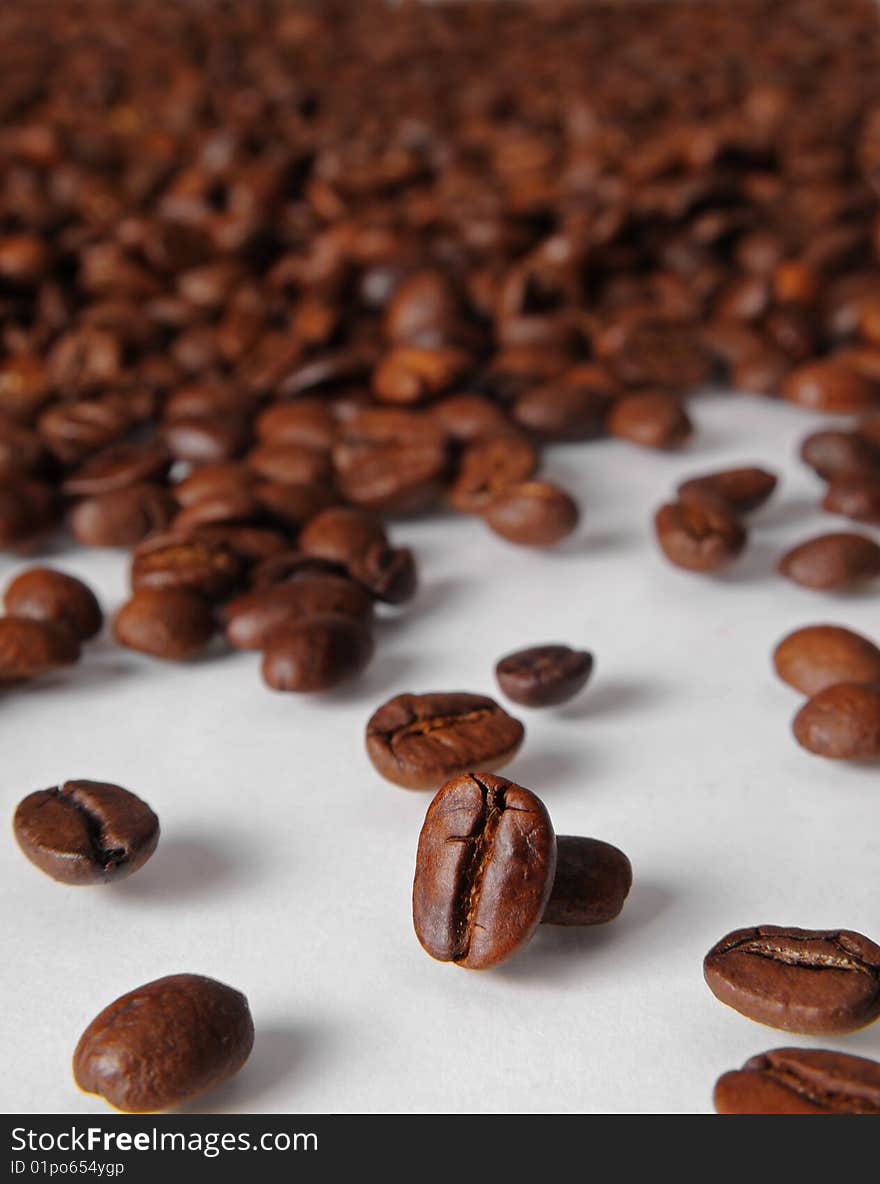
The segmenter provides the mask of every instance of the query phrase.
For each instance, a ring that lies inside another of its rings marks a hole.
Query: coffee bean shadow
[[[635,682],[616,679],[600,680],[595,687],[589,685],[571,702],[561,707],[555,714],[561,719],[574,720],[600,718],[606,716],[613,718],[649,706],[663,698],[668,698],[668,691],[658,684],[644,681]]]
[[[650,926],[669,909],[674,896],[668,887],[651,880],[636,880],[620,915],[612,921],[601,925],[577,927],[540,925],[527,948],[491,973],[516,981],[559,981],[576,976],[582,979],[589,974],[590,961],[605,951],[606,947],[621,946]]]
[[[821,512],[820,502],[821,498],[820,490],[821,486],[817,486],[816,496],[811,498],[805,495],[794,496],[777,500],[773,498],[762,508],[748,517],[749,524],[761,529],[782,529],[797,525],[804,525],[806,530],[806,522]]]
[[[581,532],[577,533],[542,553],[542,557],[561,559],[572,556],[584,557],[605,557],[626,552],[633,549],[638,543],[639,539],[636,533],[617,530],[592,530],[588,528]]]
[[[461,598],[464,593],[464,580],[449,578],[438,578],[420,587],[411,601],[397,608],[380,608],[377,613],[375,625],[379,645],[383,633],[393,633],[418,623],[425,618],[446,610],[453,601]]]
[[[414,658],[408,655],[384,653],[377,646],[377,653],[367,669],[357,677],[349,680],[321,695],[313,696],[314,702],[321,707],[366,701],[376,702],[391,695],[395,687],[398,691],[404,688],[417,664]]]
[[[167,838],[161,836],[155,853],[144,867],[127,879],[114,886],[112,890],[119,899],[127,903],[145,902],[175,906],[185,901],[204,896],[216,898],[221,891],[237,879],[243,870],[240,859],[223,848],[222,842],[212,843],[204,837],[193,839],[179,837]],[[247,870],[250,877],[255,871],[250,865]]]
[[[501,773],[527,788],[533,788],[541,795],[556,788],[559,782],[567,779],[576,771],[578,775],[579,784],[584,781],[585,770],[589,765],[589,761],[582,752],[574,753],[557,748],[553,749],[530,748],[519,755],[508,765],[502,769]]]
[[[778,544],[774,544],[758,539],[751,538],[747,543],[743,555],[728,569],[713,576],[718,582],[731,585],[777,581],[781,579],[776,570],[776,566],[784,551]]]
[[[302,1077],[309,1060],[313,1059],[320,1042],[320,1036],[311,1025],[278,1022],[265,1024],[258,1023],[256,1027],[254,1048],[247,1062],[236,1076],[210,1092],[176,1108],[173,1112],[179,1114],[244,1113],[264,1113],[267,1099],[282,1086],[287,1086],[286,1092],[290,1092],[289,1081],[295,1077]]]

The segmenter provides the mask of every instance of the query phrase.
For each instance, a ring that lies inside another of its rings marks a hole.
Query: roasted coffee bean
[[[497,769],[512,759],[521,745],[524,735],[523,724],[510,716],[490,697],[462,692],[401,694],[389,700],[373,714],[367,725],[366,736],[367,752],[376,770],[389,781],[408,789],[435,789],[439,784],[472,768]]]
[[[741,515],[750,513],[761,507],[773,494],[778,484],[776,475],[757,467],[734,468],[688,479],[679,485],[676,492],[680,502],[707,500],[715,502],[719,499],[728,505],[732,511]]]
[[[880,683],[875,682],[869,685],[844,682],[827,687],[816,694],[807,702],[794,719],[792,727],[796,739],[800,745],[816,755],[837,759],[874,760],[880,757]]]
[[[678,397],[664,392],[640,392],[624,396],[614,402],[608,416],[608,430],[612,436],[649,448],[660,449],[677,448],[686,442],[693,432],[693,425]]]
[[[781,386],[784,397],[809,410],[842,414],[853,414],[867,411],[880,404],[880,384],[873,382],[833,357],[806,363],[791,372]]]
[[[740,357],[732,364],[730,372],[730,384],[736,390],[741,390],[749,393],[775,397],[779,397],[791,368],[791,361],[779,347],[770,342],[766,342]]]
[[[186,508],[199,503],[227,497],[236,498],[248,496],[259,481],[259,477],[241,462],[223,462],[215,464],[202,466],[174,485],[174,496],[180,506]]]
[[[15,837],[27,858],[50,877],[63,883],[78,885],[113,882],[127,877],[144,865],[156,849],[159,836],[159,820],[147,804],[131,792],[113,784],[83,780],[78,780],[29,794],[17,807],[13,823]]]
[[[222,611],[228,643],[237,648],[263,649],[271,634],[278,628],[319,616],[339,615],[367,623],[372,617],[372,601],[368,592],[359,584],[351,580],[335,576],[304,574],[286,582],[248,592],[229,602]]]
[[[145,539],[134,551],[131,568],[131,585],[133,590],[147,587],[160,588],[187,588],[212,601],[222,600],[232,594],[243,580],[244,566],[239,556],[232,547],[222,541],[177,534],[162,534]]]
[[[823,590],[846,589],[880,576],[880,545],[866,536],[848,532],[838,532],[819,536],[802,543],[785,554],[778,563],[778,573],[805,587]]]
[[[613,384],[609,377],[607,388],[591,386],[587,380],[580,382],[573,376],[563,375],[559,380],[535,387],[523,393],[515,402],[512,409],[513,420],[521,427],[543,439],[558,440],[588,440],[604,435],[607,414],[613,399]]]
[[[291,444],[327,453],[332,447],[336,432],[336,422],[331,410],[323,400],[306,398],[290,402],[273,404],[261,412],[255,422],[255,430],[258,438],[264,442],[278,445]]]
[[[573,836],[556,836],[557,857],[554,883],[542,917],[542,923],[566,926],[580,926],[606,923],[620,914],[632,884],[632,869],[628,857],[616,847],[596,839]]]
[[[856,521],[880,525],[880,473],[876,476],[850,477],[835,478],[829,484],[821,508],[831,513],[840,514]]]
[[[682,501],[663,505],[656,513],[654,522],[657,540],[667,559],[676,566],[689,571],[704,573],[717,571],[727,566],[740,555],[747,541],[746,531],[736,515],[720,500],[714,502],[701,498],[695,501]]]
[[[556,843],[552,824],[543,803],[530,791],[490,773],[460,775],[444,784],[431,803],[419,838],[413,893],[413,922],[418,940],[432,957],[471,969],[487,969],[506,959],[529,940],[540,922],[552,888],[556,864]]]
[[[581,690],[591,675],[594,663],[593,655],[559,643],[532,647],[512,653],[499,660],[495,668],[496,677],[502,691],[507,697],[524,706],[539,707],[554,705],[568,701]]]
[[[361,558],[374,546],[388,546],[388,538],[380,520],[372,513],[353,507],[331,507],[313,516],[303,528],[299,535],[298,546],[304,553],[346,565]]]
[[[103,613],[93,592],[82,581],[65,573],[46,567],[34,567],[21,572],[7,587],[4,597],[4,607],[10,616],[59,623],[69,628],[80,641],[91,640],[100,630],[103,623]]]
[[[72,533],[77,540],[87,546],[108,547],[131,546],[153,532],[167,529],[175,513],[175,499],[168,490],[158,485],[140,483],[80,501],[70,511],[69,522]]]
[[[803,440],[800,450],[800,458],[823,479],[829,481],[841,478],[880,477],[880,451],[856,432],[826,430],[813,433]]]
[[[484,520],[493,531],[513,543],[539,547],[550,546],[562,540],[574,531],[578,524],[580,515],[577,505],[567,493],[549,482],[526,481],[504,486],[493,494],[483,513]]]
[[[254,489],[232,488],[225,492],[218,492],[190,502],[175,514],[170,525],[173,531],[186,534],[205,526],[233,524],[246,524],[261,520],[266,516],[265,508],[258,499]]]
[[[732,932],[711,948],[704,961],[704,977],[718,999],[755,1021],[787,1031],[813,1035],[841,1034],[857,1030],[880,1017],[880,948],[861,934],[847,930],[823,931],[765,925]]]
[[[841,683],[860,684],[880,684],[880,649],[868,639],[846,628],[832,625],[816,625],[798,629],[784,638],[775,649],[773,659],[776,672],[782,680],[803,693],[811,696]]]
[[[265,442],[250,450],[244,459],[249,469],[267,480],[284,484],[307,484],[330,481],[331,466],[328,454],[300,444]]]
[[[230,524],[199,525],[188,532],[194,537],[224,544],[233,550],[247,567],[286,550],[290,544],[288,536],[280,531],[264,527]]]
[[[0,685],[36,677],[76,663],[80,656],[80,645],[76,634],[65,624],[50,620],[39,620],[28,617],[8,616],[0,618]]]
[[[381,359],[373,372],[372,391],[380,402],[398,405],[412,405],[425,402],[448,390],[462,379],[470,366],[470,357],[461,350],[449,347],[427,348],[401,345],[394,348]]]
[[[797,1048],[782,1048],[749,1058],[741,1070],[724,1073],[716,1084],[713,1097],[716,1113],[724,1114],[880,1114],[880,1064],[870,1059],[840,1052]]]
[[[254,488],[254,496],[263,513],[284,529],[295,531],[325,509],[335,504],[338,499],[329,488],[318,484],[299,484],[263,481]]]
[[[464,513],[483,513],[497,494],[509,486],[528,480],[534,473],[538,464],[537,450],[526,438],[508,429],[503,435],[478,438],[466,444],[459,457],[457,473],[450,487],[449,498],[454,507]]]
[[[137,589],[117,613],[113,622],[113,635],[120,645],[163,659],[181,660],[194,656],[208,644],[215,630],[210,602],[187,587],[142,587]]]
[[[299,550],[285,549],[276,552],[258,560],[251,569],[249,575],[250,587],[256,590],[282,584],[304,575],[326,575],[348,577],[348,569],[345,565],[318,557],[306,554]]]
[[[164,444],[175,460],[188,462],[196,465],[217,463],[229,460],[241,454],[247,446],[249,434],[245,420],[236,413],[223,415],[179,417],[163,424],[161,435]]]
[[[253,1045],[254,1027],[245,995],[213,979],[193,974],[178,974],[155,980],[116,999],[95,1018],[82,1034],[73,1056],[73,1073],[80,1090],[102,1096],[117,1110],[134,1113],[161,1111],[214,1087],[235,1074],[247,1060]]]
[[[386,308],[383,327],[388,339],[395,342],[434,341],[446,340],[460,319],[459,301],[447,274],[439,269],[422,268],[410,275],[398,285]]]
[[[361,413],[345,424],[342,433],[332,452],[336,480],[340,491],[347,500],[364,509],[387,513],[412,513],[429,508],[441,498],[448,465],[448,457],[445,436],[427,415],[393,409],[371,410]]]
[[[352,577],[364,585],[376,599],[392,605],[399,605],[411,599],[415,594],[418,582],[415,560],[410,548],[400,548],[376,542],[361,555],[350,562],[349,571]]]
[[[697,387],[711,376],[710,360],[701,343],[699,334],[690,326],[653,317],[634,316],[612,323],[593,341],[597,356],[609,366],[617,377],[629,387],[655,388],[684,391]]]
[[[48,455],[42,441],[36,432],[18,423],[14,419],[6,417],[0,408],[0,481],[12,481],[18,478],[25,478],[46,468]]]
[[[63,481],[63,489],[66,494],[77,497],[91,497],[110,493],[145,482],[159,481],[166,476],[170,465],[170,456],[160,443],[150,441],[143,443],[119,443],[91,456]]]
[[[318,692],[327,690],[363,669],[372,657],[373,643],[368,624],[350,617],[329,615],[309,618],[282,626],[270,633],[266,640],[262,669],[263,680],[275,691]]]
[[[57,516],[57,502],[53,491],[49,486],[37,481],[18,479],[0,483],[0,546],[4,549],[17,549],[32,541],[53,524]]]
[[[502,409],[485,397],[478,394],[460,393],[445,396],[432,404],[429,410],[430,417],[447,437],[460,443],[467,443],[482,437],[496,437],[512,430],[512,424]]]

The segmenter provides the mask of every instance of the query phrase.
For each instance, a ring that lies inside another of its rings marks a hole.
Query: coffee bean
[[[857,521],[880,525],[880,475],[875,476],[833,478],[828,486],[822,505],[823,509],[831,513],[840,514]]]
[[[607,378],[608,387],[601,388],[590,384],[588,380],[578,381],[576,376],[562,375],[558,381],[537,386],[523,393],[515,402],[512,412],[514,420],[523,428],[544,439],[557,440],[587,440],[604,436],[606,419],[613,397],[613,380]]]
[[[238,413],[232,413],[223,415],[203,416],[181,416],[163,424],[161,435],[163,443],[175,460],[188,462],[195,465],[210,464],[227,461],[241,454],[247,446],[249,435],[246,422]]]
[[[725,1073],[716,1084],[713,1098],[716,1111],[721,1114],[880,1114],[880,1064],[870,1059],[840,1052],[784,1047],[751,1057],[740,1070]]]
[[[349,566],[350,575],[362,584],[375,598],[388,604],[399,605],[411,599],[415,594],[418,582],[414,556],[409,548],[397,548],[376,542],[363,555],[352,560]]]
[[[497,769],[513,758],[522,743],[524,732],[523,724],[510,716],[490,697],[462,692],[401,694],[389,700],[373,714],[367,725],[366,736],[367,752],[375,768],[383,777],[404,788],[433,790],[441,783],[474,767]]]
[[[188,588],[210,601],[219,601],[232,594],[243,580],[243,562],[229,545],[221,541],[169,533],[150,537],[138,545],[134,552],[131,567],[131,585],[133,590],[147,587],[160,588]]]
[[[645,447],[659,449],[677,448],[687,441],[693,431],[693,426],[679,398],[664,392],[640,392],[619,398],[612,406],[608,418],[608,428],[611,435]]]
[[[214,625],[210,603],[196,592],[180,587],[142,587],[137,589],[117,613],[113,622],[113,635],[120,645],[163,659],[181,660],[194,656],[206,646],[213,635]]]
[[[813,433],[803,440],[800,450],[800,458],[823,479],[829,481],[841,478],[880,477],[880,451],[856,432],[826,430]]]
[[[41,482],[18,479],[0,483],[0,548],[7,549],[19,548],[31,542],[52,525],[57,517],[57,503],[52,489]]]
[[[256,590],[286,583],[304,575],[328,575],[346,578],[349,571],[344,565],[296,550],[281,550],[260,559],[253,566],[249,574],[250,587]]]
[[[286,484],[307,484],[329,481],[332,472],[328,454],[300,444],[265,442],[249,450],[244,459],[249,469],[265,479]]]
[[[782,680],[810,697],[841,683],[880,684],[880,649],[866,638],[843,627],[831,625],[815,625],[797,630],[785,637],[777,646],[773,658],[776,671]]]
[[[139,483],[128,487],[85,499],[77,503],[70,512],[69,522],[72,533],[79,542],[87,546],[108,547],[131,546],[153,532],[167,529],[175,512],[174,499],[169,491],[157,485]]]
[[[258,475],[239,462],[229,461],[199,467],[174,486],[174,498],[183,509],[205,501],[226,497],[236,498],[248,496],[258,482]]]
[[[499,436],[513,430],[511,423],[504,411],[487,398],[478,394],[460,393],[445,396],[433,403],[428,412],[432,421],[436,423],[445,436],[460,443],[467,443],[483,437]]]
[[[655,515],[655,531],[658,542],[667,559],[676,566],[690,571],[703,573],[717,571],[727,566],[740,555],[747,541],[746,530],[724,501],[711,502],[702,498],[697,501],[683,501],[662,505]]]
[[[330,615],[310,618],[278,627],[266,639],[262,670],[264,681],[276,691],[318,692],[327,690],[363,669],[372,657],[373,643],[368,626],[362,621],[350,617]]]
[[[857,413],[869,410],[880,402],[880,384],[873,382],[845,364],[833,358],[815,360],[804,364],[791,372],[781,386],[784,397],[809,410],[844,414]]]
[[[214,1087],[235,1074],[247,1060],[253,1046],[254,1028],[245,995],[215,980],[194,974],[178,974],[152,981],[118,998],[100,1013],[83,1032],[73,1056],[73,1072],[77,1085],[85,1092],[101,1095],[116,1109],[131,1113],[161,1111]]]
[[[504,486],[492,496],[483,513],[484,520],[494,532],[511,542],[522,545],[542,547],[553,545],[572,533],[578,524],[580,515],[577,505],[567,493],[549,482],[527,481]]]
[[[704,500],[715,501],[720,498],[738,515],[748,514],[760,508],[773,494],[778,483],[776,475],[758,467],[745,467],[716,472],[688,479],[677,487],[677,497],[683,502]]]
[[[550,706],[568,701],[585,685],[592,672],[594,660],[590,652],[574,650],[566,645],[554,644],[532,647],[512,653],[499,660],[495,668],[496,678],[503,693],[517,703],[532,707]]]
[[[0,618],[0,684],[33,678],[76,663],[80,656],[80,646],[76,635],[67,625],[51,620],[40,620],[27,617],[8,616]]]
[[[845,683],[828,686],[814,695],[795,717],[792,727],[796,739],[800,745],[816,755],[838,759],[873,760],[880,757],[880,682],[868,685]]]
[[[377,399],[384,403],[400,405],[413,405],[427,401],[449,389],[464,377],[470,365],[470,357],[461,350],[448,347],[427,348],[401,345],[394,348],[382,358],[373,372],[372,389]]]
[[[238,555],[245,568],[284,550],[289,546],[289,539],[283,532],[270,528],[231,524],[215,524],[195,527],[189,532],[193,537],[225,545]]]
[[[538,455],[534,446],[523,436],[509,430],[500,435],[478,438],[466,444],[459,457],[456,475],[450,487],[449,498],[454,507],[464,513],[483,513],[496,495],[510,486],[526,480],[534,474],[538,464]]]
[[[841,1034],[857,1030],[880,1016],[880,948],[861,934],[846,930],[823,931],[766,925],[732,932],[711,948],[704,961],[705,980],[717,998],[753,1020],[779,1029],[813,1035]]]
[[[300,550],[307,554],[326,559],[345,565],[362,558],[374,545],[387,546],[388,542],[387,534],[379,519],[373,514],[357,508],[340,506],[325,510],[311,518],[301,531],[298,542]]]
[[[113,882],[125,878],[143,866],[157,847],[160,822],[149,806],[134,794],[114,784],[79,780],[66,782],[59,787],[33,792],[21,801],[15,813],[13,827],[19,846],[30,861],[52,878],[63,883],[78,885]]]
[[[778,563],[778,570],[780,574],[805,587],[823,590],[835,590],[846,589],[880,576],[880,545],[864,535],[847,532],[836,532],[822,535],[802,543],[785,554]]]
[[[228,603],[223,610],[227,640],[234,648],[261,649],[265,647],[272,632],[281,627],[316,617],[341,615],[366,624],[372,617],[372,600],[367,591],[354,581],[336,576],[304,574],[287,582],[247,592]]]
[[[471,969],[486,969],[503,961],[529,940],[541,919],[552,888],[556,862],[556,844],[552,824],[543,803],[531,792],[502,778],[482,773],[459,776],[445,784],[432,801],[420,834],[413,891],[413,922],[418,940],[432,957]]]
[[[295,532],[317,514],[336,503],[338,499],[327,487],[317,484],[299,484],[263,481],[254,488],[254,495],[262,513],[286,530]]]
[[[34,567],[21,572],[7,587],[4,598],[4,606],[10,616],[45,621],[54,621],[67,627],[82,641],[90,640],[99,632],[103,624],[103,614],[94,593],[81,581],[70,575],[45,567]]]
[[[66,494],[77,497],[91,497],[106,494],[146,482],[157,482],[166,476],[170,465],[170,457],[162,445],[154,440],[136,444],[127,442],[113,445],[106,449],[91,456],[63,481],[63,489]]]
[[[290,403],[280,403],[272,404],[260,413],[255,422],[255,431],[260,440],[277,445],[291,444],[319,451],[330,452],[336,432],[336,422],[330,409],[322,400],[302,398]]]
[[[390,409],[363,411],[344,425],[342,433],[333,450],[333,463],[338,487],[346,499],[361,508],[386,513],[414,513],[434,505],[440,499],[448,465],[448,456],[445,436],[426,414]]]
[[[595,839],[561,835],[556,838],[557,857],[554,884],[542,918],[542,923],[567,926],[578,926],[605,923],[615,918],[621,911],[632,884],[632,868],[629,860],[623,852],[610,844]]]

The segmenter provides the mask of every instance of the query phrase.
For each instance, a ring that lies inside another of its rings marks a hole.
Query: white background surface
[[[77,1093],[70,1071],[71,1053],[84,1026],[115,997],[155,977],[186,970],[216,976],[248,994],[257,1030],[254,1055],[236,1079],[193,1103],[194,1110],[241,1112],[708,1112],[715,1078],[757,1052],[787,1044],[822,1045],[880,1059],[880,1025],[828,1043],[790,1036],[755,1024],[717,1002],[702,982],[701,957],[729,929],[762,923],[851,928],[880,937],[878,770],[827,762],[798,749],[789,726],[801,699],[772,674],[769,653],[786,631],[831,620],[880,637],[877,591],[838,597],[803,590],[774,575],[773,563],[784,548],[821,530],[848,526],[815,510],[821,485],[796,459],[796,443],[819,420],[781,405],[741,398],[706,398],[693,405],[699,432],[686,452],[662,456],[612,442],[556,448],[545,470],[571,487],[586,506],[580,533],[552,554],[523,550],[489,535],[479,521],[444,519],[398,524],[394,538],[417,549],[424,583],[417,599],[379,632],[376,662],[360,681],[322,698],[279,695],[262,686],[256,654],[221,655],[181,666],[141,658],[100,639],[77,668],[3,695],[0,705],[0,809],[7,821],[23,795],[73,777],[116,780],[145,798],[161,817],[158,853],[136,876],[117,886],[73,889],[54,883],[25,861],[7,828],[1,843],[3,1049],[0,1109],[23,1112],[104,1112],[103,1101]],[[494,694],[495,659],[521,645],[557,640],[590,648],[598,661],[592,684],[568,706],[542,711],[511,708],[527,725],[526,743],[504,772],[544,797],[558,833],[588,834],[620,845],[633,861],[635,882],[622,916],[610,925],[581,931],[542,928],[528,948],[497,970],[479,973],[433,962],[411,932],[410,893],[417,837],[430,795],[401,790],[379,779],[363,753],[363,725],[376,706],[398,691],[465,690]],[[693,576],[666,565],[652,541],[651,512],[682,477],[734,463],[763,463],[785,475],[777,497],[754,518],[749,550],[724,578]],[[70,548],[51,561],[91,581],[109,611],[125,596],[125,557]],[[3,583],[24,564],[2,558]]]

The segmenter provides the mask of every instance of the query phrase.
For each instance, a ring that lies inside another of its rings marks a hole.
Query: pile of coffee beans
[[[560,545],[579,527],[581,507],[540,471],[544,444],[609,438],[634,446],[622,464],[638,464],[644,449],[682,450],[697,430],[687,397],[710,384],[858,420],[808,436],[801,456],[827,484],[822,508],[868,526],[880,525],[880,27],[872,0],[737,0],[737,4],[598,0],[393,6],[374,0],[207,0],[196,6],[141,0],[35,0],[0,7],[0,550],[29,555],[65,530],[79,545],[130,551],[130,595],[112,619],[117,644],[162,660],[192,660],[214,645],[261,652],[264,683],[277,692],[323,692],[364,669],[373,655],[375,619],[416,595],[416,559],[388,536],[388,520],[445,511],[478,518],[501,540],[536,549]],[[432,956],[477,969],[493,966],[523,946],[539,924],[594,924],[617,916],[632,882],[627,856],[599,840],[557,836],[537,795],[494,774],[519,751],[525,728],[489,696],[460,692],[396,693],[368,721],[367,752],[378,773],[398,785],[436,793],[419,840],[413,907],[417,937]],[[160,1110],[226,1079],[247,1060],[254,1033],[245,997],[212,979],[182,974],[150,983],[111,1004],[84,1033],[74,1059],[76,1082],[123,1110]],[[726,937],[705,961],[711,989],[746,1015],[791,1030],[836,1034],[877,1017],[880,950],[860,934],[762,926]],[[24,798],[14,828],[25,855],[55,879],[78,884],[116,880],[143,865],[159,841],[156,814],[117,785],[77,780]],[[792,633],[775,651],[779,676],[810,698],[793,723],[798,743],[827,758],[880,759],[880,650],[841,626],[817,625]],[[776,474],[754,465],[688,477],[654,516],[656,539],[667,560],[688,572],[718,573],[744,554],[749,516],[775,492]],[[33,567],[8,586],[0,626],[0,683],[11,684],[72,664],[103,623],[94,593],[64,573]],[[832,1051],[775,1049],[719,1081],[719,1111],[877,1112],[880,1066]],[[819,592],[847,590],[880,577],[880,543],[850,530],[809,538],[778,561],[783,577]],[[503,694],[530,708],[563,703],[586,685],[593,655],[556,642],[504,656],[495,672]]]

